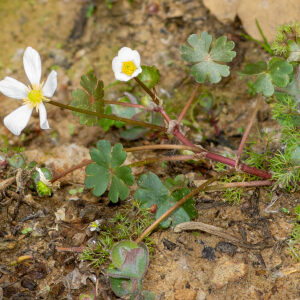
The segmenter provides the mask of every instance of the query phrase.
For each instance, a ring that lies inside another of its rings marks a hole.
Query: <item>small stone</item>
[[[166,249],[170,250],[168,251],[173,251],[177,246],[176,244],[172,242],[165,238],[162,240],[165,250]]]
[[[204,291],[200,290],[197,292],[196,300],[205,300],[206,298],[206,293]]]
[[[215,248],[217,252],[218,250],[219,252],[228,254],[232,256],[236,253],[237,249],[237,246],[234,245],[228,242],[219,242],[216,246]]]
[[[75,246],[76,247],[82,245],[84,241],[86,235],[84,234],[86,233],[79,233],[81,232],[77,233],[73,236],[72,240],[73,244],[73,246]]]
[[[2,241],[4,242],[0,242],[0,251],[12,250],[13,249],[16,247],[17,243],[16,241]]]
[[[30,290],[31,291],[35,290],[36,286],[37,288],[37,283],[28,277],[25,276],[21,281],[21,286]]]
[[[214,261],[216,259],[215,250],[215,249],[209,246],[204,246],[203,250],[202,251],[201,257],[206,259],[210,261]]]
[[[234,282],[239,280],[240,279],[245,275],[247,271],[247,267],[245,263],[241,263],[231,260],[226,257],[225,257],[220,260],[219,261],[214,271],[214,276],[213,274],[212,282],[216,287],[217,288],[221,288],[230,282]]]
[[[174,296],[175,300],[196,300],[196,295],[197,295],[195,291],[191,289],[179,289],[175,291]]]

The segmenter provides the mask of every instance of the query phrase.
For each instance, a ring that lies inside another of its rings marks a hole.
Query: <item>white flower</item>
[[[91,232],[96,231],[100,231],[100,226],[102,222],[101,220],[96,220],[92,222],[91,222],[89,226]]]
[[[140,65],[140,56],[138,52],[127,47],[124,47],[119,50],[118,55],[113,59],[112,64],[112,68],[116,79],[122,81],[127,81],[137,76],[142,72],[142,69]]]
[[[40,127],[43,129],[50,129],[47,119],[47,113],[43,101],[48,101],[48,97],[52,97],[57,87],[57,74],[55,71],[51,71],[45,83],[46,84],[40,83],[41,75],[41,61],[39,53],[31,47],[27,47],[24,53],[23,61],[25,72],[32,86],[27,86],[20,82],[10,77],[5,77],[4,80],[0,81],[0,92],[9,97],[17,99],[21,99],[24,101],[24,105],[18,108],[4,118],[4,124],[13,134],[20,135],[21,131],[25,128],[29,121],[34,107],[39,112],[40,122]]]

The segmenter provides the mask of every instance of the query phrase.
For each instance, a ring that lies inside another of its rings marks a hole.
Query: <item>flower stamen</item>
[[[122,72],[127,75],[130,76],[132,75],[137,68],[133,61],[126,61],[128,62],[123,62],[122,67]]]
[[[24,103],[31,107],[32,108],[36,108],[37,113],[38,112],[39,106],[42,101],[49,101],[49,99],[44,96],[43,95],[42,89],[43,83],[42,84],[38,86],[36,85],[32,85],[32,87],[28,86],[29,91],[27,96],[28,97],[24,98]]]

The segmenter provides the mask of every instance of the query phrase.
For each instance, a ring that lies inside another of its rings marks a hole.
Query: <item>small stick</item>
[[[222,238],[229,241],[230,242],[235,245],[241,247],[256,250],[261,250],[263,249],[272,247],[271,243],[267,243],[264,241],[254,244],[249,243],[245,242],[239,238],[231,234],[226,232],[224,229],[211,225],[200,222],[187,222],[176,225],[174,229],[174,232],[179,233],[186,230],[198,230],[203,231]]]
[[[63,247],[57,246],[56,249],[59,252],[71,252],[82,253],[84,249],[84,247]]]
[[[0,192],[3,192],[4,191],[16,181],[16,176],[12,176],[14,177],[11,177],[7,179],[3,180],[5,181],[0,182]]]
[[[252,115],[246,128],[239,146],[237,156],[236,163],[236,167],[237,169],[240,162],[240,159],[245,143],[250,132],[252,126],[256,117],[257,113],[261,103],[261,100],[262,96],[260,95],[256,103],[255,108]]]
[[[181,121],[185,115],[188,109],[192,103],[198,92],[200,86],[197,83],[196,87],[195,87],[193,92],[188,101],[181,112],[177,120],[177,122],[179,125]]]

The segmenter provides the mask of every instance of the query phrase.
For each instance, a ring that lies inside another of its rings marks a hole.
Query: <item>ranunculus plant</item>
[[[128,140],[138,140],[152,131],[159,132],[161,136],[173,137],[178,143],[162,143],[125,148],[119,143],[112,145],[110,141],[104,140],[98,141],[90,153],[91,159],[80,162],[72,168],[53,178],[45,175],[43,169],[36,168],[35,175],[38,179],[40,191],[51,193],[46,188],[62,177],[78,168],[86,167],[85,185],[97,198],[107,193],[109,200],[114,203],[125,200],[131,195],[143,209],[148,209],[156,220],[134,241],[125,241],[113,246],[111,257],[113,263],[107,271],[113,291],[120,297],[132,297],[129,299],[153,299],[154,295],[142,289],[142,280],[148,266],[148,251],[141,241],[157,227],[165,228],[189,221],[197,216],[193,197],[205,190],[266,186],[284,188],[290,191],[299,190],[300,174],[299,160],[300,136],[299,132],[300,122],[300,57],[299,53],[300,45],[299,35],[294,37],[287,35],[284,42],[277,41],[274,45],[268,61],[255,62],[246,66],[240,75],[254,77],[254,81],[248,83],[252,93],[257,97],[257,104],[245,130],[235,157],[229,157],[215,152],[213,148],[207,149],[193,142],[181,127],[188,110],[193,111],[195,105],[200,105],[207,114],[210,122],[218,135],[219,131],[213,97],[202,91],[202,83],[215,84],[230,75],[230,63],[235,58],[234,43],[223,36],[219,37],[214,41],[210,34],[204,32],[200,35],[192,34],[181,48],[181,57],[190,65],[190,74],[194,79],[193,90],[176,119],[170,117],[156,88],[161,75],[156,67],[141,65],[140,53],[127,47],[122,47],[112,61],[112,70],[117,81],[123,82],[134,81],[147,95],[123,98],[119,101],[112,99],[105,99],[104,84],[92,71],[81,77],[80,87],[72,91],[73,101],[68,105],[51,100],[57,86],[56,72],[52,70],[45,83],[41,83],[41,61],[38,52],[30,47],[25,50],[23,61],[25,72],[30,82],[29,87],[9,76],[0,81],[0,92],[9,97],[23,100],[23,105],[4,118],[4,124],[14,135],[19,135],[28,123],[34,109],[39,112],[41,129],[50,129],[44,103],[73,111],[74,115],[79,116],[79,122],[88,126],[100,126],[106,131],[113,126],[119,128],[121,137]],[[214,168],[219,172],[217,176],[207,179],[196,189],[192,189],[183,175],[163,180],[153,173],[149,172],[143,174],[136,180],[132,172],[133,167],[157,162],[180,161],[198,162],[203,160],[210,160],[218,163]],[[244,162],[241,154],[261,101],[266,101],[271,104],[273,117],[282,127],[281,141],[282,147],[272,153],[256,154],[250,149]],[[163,150],[186,151],[172,155],[158,155],[128,164],[126,160],[128,153],[133,151]],[[101,232],[102,223],[96,220],[90,224],[90,231]],[[185,123],[194,126],[195,121]],[[210,185],[215,181],[219,182],[215,185]],[[134,186],[135,192],[131,193]]]

